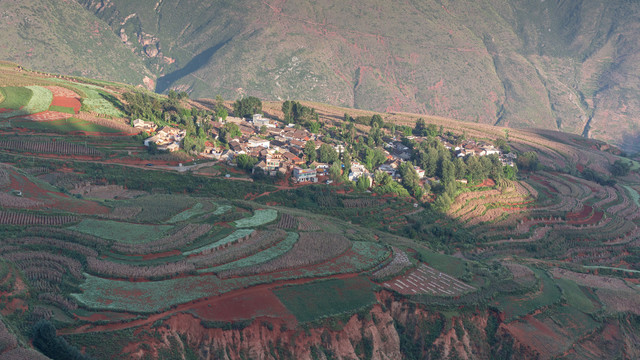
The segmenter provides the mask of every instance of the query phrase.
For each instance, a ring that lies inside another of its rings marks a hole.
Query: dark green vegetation
[[[162,93],[172,89],[189,92],[192,97],[213,97],[217,94],[234,99],[249,94],[264,99],[305,99],[380,111],[409,111],[439,115],[488,124],[555,129],[615,142],[637,152],[639,103],[635,100],[636,79],[629,76],[638,61],[638,31],[634,25],[640,8],[636,2],[623,0],[567,1],[490,0],[476,1],[411,1],[400,4],[370,0],[355,6],[350,2],[291,0],[275,3],[243,1],[230,2],[126,1],[78,0],[74,2],[31,0],[27,2],[7,1],[3,8],[13,19],[34,19],[3,22],[7,46],[1,49],[2,58],[53,71],[106,78],[140,84],[144,75],[157,81],[146,83]]]
[[[275,295],[287,306],[300,322],[307,322],[314,321],[327,316],[334,316],[346,313],[352,313],[364,307],[374,304],[376,301],[372,291],[371,284],[367,278],[351,278],[353,279],[320,281],[316,283],[284,287],[274,290]]]

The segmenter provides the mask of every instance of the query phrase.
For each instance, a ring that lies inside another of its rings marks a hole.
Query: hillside
[[[128,123],[131,116],[125,103],[131,92],[159,101],[172,100],[131,86],[82,78],[53,76],[2,63],[0,67],[0,254],[0,358],[39,358],[33,347],[52,358],[141,359],[323,359],[414,359],[418,358],[517,359],[599,359],[640,357],[640,274],[640,159],[624,158],[607,143],[555,131],[511,129],[432,116],[424,117],[426,124],[479,141],[503,140],[519,157],[535,152],[539,163],[510,180],[495,174],[456,184],[451,205],[442,212],[430,200],[381,193],[377,184],[364,191],[343,179],[330,184],[302,184],[250,175],[231,161],[215,161],[184,152],[162,153],[147,150]],[[371,117],[373,112],[305,102],[315,109],[325,129],[343,128],[342,114]],[[166,114],[144,113],[148,118],[167,122],[191,114],[193,123],[207,121],[201,105],[182,99]],[[380,114],[392,125],[415,124],[419,114],[399,113]],[[265,102],[262,111],[280,125],[284,125],[281,102]],[[610,170],[618,160],[629,164],[628,174],[615,174]],[[357,136],[371,136],[369,126],[358,124]],[[444,190],[433,184],[433,196],[444,197]]]
[[[157,91],[173,88],[190,91],[193,97],[213,97],[216,93],[233,99],[247,94],[267,99],[300,99],[379,111],[405,111],[450,117],[466,121],[504,125],[517,128],[534,127],[559,130],[613,142],[630,151],[637,151],[639,104],[634,93],[638,81],[631,74],[636,73],[639,29],[634,19],[640,9],[636,3],[625,1],[563,1],[487,0],[476,2],[444,1],[412,1],[392,4],[384,1],[346,2],[296,0],[263,2],[238,1],[232,2],[171,1],[147,2],[79,0],[82,5],[110,25],[112,30],[144,61],[148,69],[158,76]]]
[[[74,1],[54,0],[23,1],[4,0],[0,9],[0,31],[3,35],[3,40],[0,46],[0,59],[15,62],[38,70],[77,76],[84,76],[107,80],[125,82],[136,85],[143,84],[145,78],[154,79],[154,75],[146,69],[142,60],[134,55],[119,39],[104,22],[89,13]]]

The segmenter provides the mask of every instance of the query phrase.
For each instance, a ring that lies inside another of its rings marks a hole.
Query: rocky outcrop
[[[459,316],[448,318],[438,312],[383,292],[378,295],[380,303],[367,310],[343,320],[328,320],[320,327],[297,326],[294,330],[282,320],[265,318],[257,319],[247,325],[230,325],[223,328],[208,328],[192,314],[182,313],[169,318],[159,327],[146,329],[157,333],[138,347],[132,345],[127,350],[134,358],[155,357],[167,349],[194,352],[201,359],[227,359],[231,360],[247,358],[256,359],[371,359],[378,360],[412,358],[429,358],[490,359],[497,353],[508,356],[512,355],[520,359],[535,359],[538,355],[528,350],[526,346],[518,343],[505,331],[499,329],[495,334],[488,336],[486,330],[489,317],[496,319],[496,315],[487,310],[464,312]]]

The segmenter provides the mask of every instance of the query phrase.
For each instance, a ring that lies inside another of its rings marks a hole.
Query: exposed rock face
[[[388,293],[380,293],[378,298],[382,304],[375,305],[370,311],[351,316],[343,325],[329,321],[324,327],[289,329],[284,322],[278,319],[258,319],[242,329],[208,329],[201,325],[201,321],[190,314],[178,314],[165,321],[165,326],[155,329],[162,335],[149,340],[152,346],[143,348],[127,348],[128,352],[136,357],[157,356],[157,351],[169,347],[192,348],[201,359],[227,359],[231,360],[247,358],[256,359],[363,359],[386,360],[414,357],[431,358],[490,359],[495,351],[511,354],[519,359],[536,359],[537,355],[513,339],[506,331],[499,329],[495,337],[497,342],[493,348],[488,344],[486,329],[488,316],[495,316],[484,310],[476,313],[447,319],[441,314],[401,299],[396,299]]]

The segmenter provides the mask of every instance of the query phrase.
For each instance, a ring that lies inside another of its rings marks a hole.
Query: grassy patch
[[[458,258],[451,256],[438,253],[424,249],[418,249],[420,256],[420,260],[424,262],[428,265],[436,269],[455,277],[460,277],[466,274],[464,261]]]
[[[147,243],[158,239],[163,236],[173,227],[169,225],[156,225],[136,224],[104,220],[86,219],[76,225],[69,228],[71,229],[88,234],[102,238],[129,244]]]
[[[576,283],[570,280],[566,279],[555,279],[556,284],[560,287],[563,295],[567,301],[567,304],[581,310],[586,313],[591,313],[596,310],[596,307],[592,301],[590,300]]]
[[[277,211],[272,209],[266,209],[264,210],[256,210],[253,216],[251,217],[238,220],[235,222],[235,226],[240,228],[249,227],[255,227],[263,225],[273,221],[277,218]]]
[[[367,279],[363,277],[356,277],[348,279],[335,279],[279,288],[274,290],[275,294],[280,300],[296,317],[301,322],[308,322],[320,319],[324,317],[337,315],[354,312],[364,307],[375,303],[376,301],[373,291],[371,282]]]
[[[50,106],[49,109],[51,111],[66,113],[71,114],[75,114],[75,110],[74,109],[70,107],[58,106]]]
[[[556,303],[560,300],[561,293],[558,287],[550,277],[544,271],[537,269],[533,269],[537,277],[542,280],[542,287],[535,292],[520,296],[501,296],[497,298],[497,307],[505,313],[507,321],[529,314],[540,308]]]

